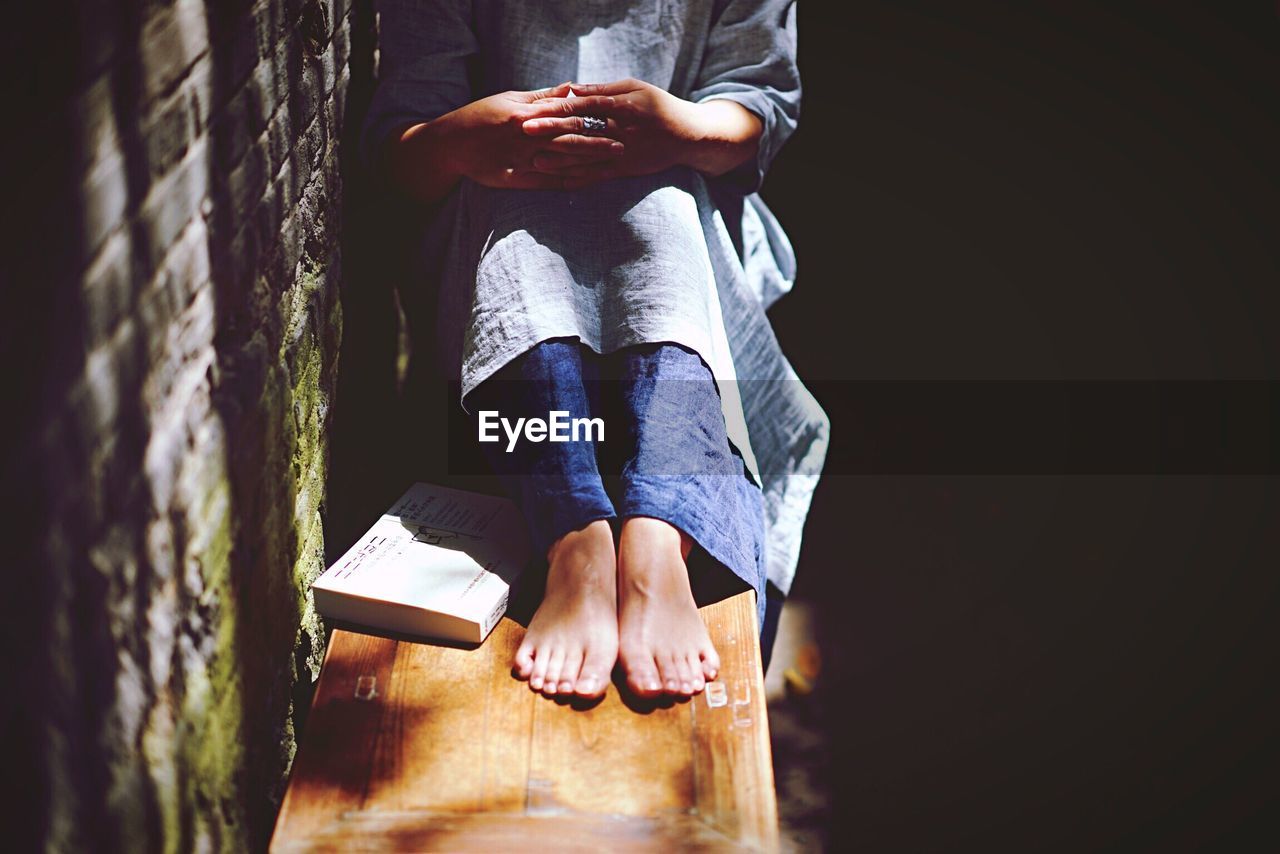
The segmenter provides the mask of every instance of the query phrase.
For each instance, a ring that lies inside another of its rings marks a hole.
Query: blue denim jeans
[[[763,504],[761,492],[728,440],[720,400],[711,372],[696,353],[676,344],[644,344],[601,355],[574,339],[550,339],[535,346],[475,388],[466,400],[469,412],[494,411],[512,424],[518,417],[547,419],[552,411],[568,412],[568,418],[601,418],[604,423],[604,441],[580,431],[578,440],[561,442],[518,440],[509,451],[506,433],[498,430],[499,442],[481,444],[490,463],[524,514],[537,555],[543,555],[559,537],[599,519],[618,521],[635,515],[659,518],[688,534],[696,544],[689,560],[691,584],[700,604],[749,588],[756,590],[759,624],[763,628],[766,614]]]

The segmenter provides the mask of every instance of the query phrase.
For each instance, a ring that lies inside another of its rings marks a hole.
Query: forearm
[[[681,159],[682,163],[710,176],[722,175],[755,157],[763,129],[763,123],[757,115],[737,102],[726,99],[713,99],[698,103],[690,103],[688,113],[689,139]]]
[[[387,145],[385,163],[387,176],[392,183],[417,200],[429,204],[440,200],[455,186],[462,174],[453,155],[456,143],[451,130],[451,113],[428,122],[411,126],[392,136]]]

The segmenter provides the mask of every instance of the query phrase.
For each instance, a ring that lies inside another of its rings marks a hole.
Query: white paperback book
[[[523,520],[513,502],[503,498],[417,482],[357,542],[312,585],[317,610],[324,616],[388,631],[477,644],[483,641],[506,610],[510,587],[528,559],[529,549]]]

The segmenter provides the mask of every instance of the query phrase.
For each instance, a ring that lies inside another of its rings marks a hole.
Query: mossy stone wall
[[[4,360],[18,379],[20,401],[3,484],[20,584],[3,600],[4,633],[13,699],[0,721],[12,746],[4,795],[18,822],[15,850],[253,850],[267,841],[325,640],[306,589],[324,564],[328,440],[342,326],[340,233],[352,38],[373,14],[347,0],[140,0],[91,2],[18,11],[21,104],[22,132],[6,142],[5,161],[27,167],[5,207],[16,277],[5,285]]]

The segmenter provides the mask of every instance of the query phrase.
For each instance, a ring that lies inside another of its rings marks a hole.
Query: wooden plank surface
[[[638,701],[612,686],[603,701],[587,705],[544,698],[511,676],[511,661],[525,629],[506,618],[478,649],[459,649],[335,630],[272,842],[272,850],[493,850],[517,841],[554,840],[559,848],[643,849],[675,844],[701,850],[776,849],[776,809],[753,595],[746,593],[701,609],[722,660],[722,674],[703,694],[686,701]]]
[[[709,824],[733,839],[758,840],[761,847],[775,849],[778,843],[776,801],[754,598],[747,594],[747,602],[735,607],[722,602],[701,610],[722,662],[731,662],[717,680],[723,687],[724,704],[707,694],[691,704],[697,811]]]

